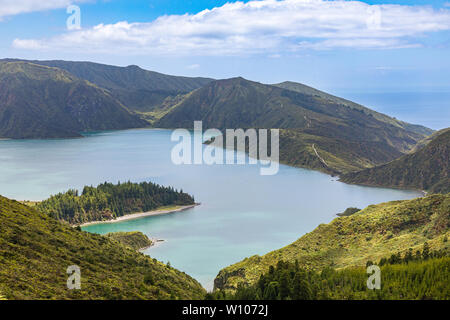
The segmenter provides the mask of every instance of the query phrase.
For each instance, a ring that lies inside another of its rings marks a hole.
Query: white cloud
[[[200,68],[200,65],[198,64],[191,64],[193,65],[189,65],[185,68],[193,70],[196,69]]]
[[[11,16],[19,14],[28,13],[38,11],[43,11],[48,10],[65,8],[74,3],[86,2],[90,0],[75,1],[67,0],[0,0],[0,20],[6,16]]]
[[[303,41],[298,44],[298,48],[308,49],[323,50],[328,50],[336,48],[347,48],[370,49],[393,49],[412,48],[416,48],[422,45],[415,43],[409,43],[398,39],[382,38],[355,38],[349,39],[343,38],[345,39],[329,39],[322,41],[317,42],[313,42]]]
[[[151,22],[142,23],[118,22],[114,24],[101,24],[91,28],[70,32],[48,39],[17,39],[12,43],[15,48],[105,52],[114,52],[120,54],[189,55],[231,55],[261,53],[270,55],[307,49],[329,49],[338,48],[381,49],[403,48],[419,46],[418,39],[432,32],[450,30],[450,10],[444,9],[437,10],[427,6],[385,5],[370,5],[357,1],[289,0],[280,1],[272,0],[228,3],[222,6],[195,14],[173,15],[165,15]]]

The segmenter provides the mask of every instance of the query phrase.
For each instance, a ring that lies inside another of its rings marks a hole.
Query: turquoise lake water
[[[130,180],[134,182],[149,181],[172,186],[194,195],[200,206],[182,212],[145,218],[118,223],[88,226],[84,230],[101,234],[109,232],[139,230],[152,237],[166,240],[160,244],[144,252],[185,272],[201,282],[208,289],[212,288],[214,278],[220,269],[254,254],[263,254],[291,243],[304,234],[311,231],[321,223],[326,223],[335,218],[335,214],[351,206],[361,207],[391,200],[408,199],[420,196],[418,192],[347,185],[336,181],[333,177],[314,171],[280,165],[279,174],[272,176],[259,176],[259,166],[253,165],[173,165],[170,158],[171,150],[176,143],[170,141],[171,130],[141,129],[124,131],[92,133],[83,139],[55,140],[10,140],[0,141],[0,194],[14,199],[41,200],[52,194],[106,181],[113,182]]]

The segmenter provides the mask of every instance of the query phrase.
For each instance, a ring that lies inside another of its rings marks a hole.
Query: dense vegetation
[[[151,246],[154,243],[146,235],[141,232],[135,231],[130,232],[114,232],[105,234],[105,236],[117,241],[121,243],[126,246],[136,250],[140,250]]]
[[[123,67],[114,66],[89,62],[81,62],[55,60],[51,61],[32,61],[33,63],[65,70],[77,77],[88,81],[102,88],[106,89],[125,106],[131,110],[148,112],[159,106],[165,99],[173,97],[179,94],[187,93],[200,87],[213,80],[199,77],[195,78],[176,76],[172,76],[142,69],[134,65]]]
[[[305,133],[302,129],[285,129],[280,131],[280,162],[289,165],[299,167],[304,167],[335,175],[348,172],[357,171],[390,161],[402,155],[402,153],[393,147],[383,142],[371,141],[353,141],[349,139],[341,139],[334,137],[329,137]]]
[[[445,130],[433,138],[429,143],[424,146],[420,146],[417,151],[406,155],[389,163],[357,172],[345,174],[341,177],[341,181],[350,183],[414,189],[425,190],[432,192],[446,193],[450,192],[450,130]]]
[[[269,271],[261,276],[255,284],[248,286],[240,285],[234,293],[223,291],[217,291],[212,294],[208,294],[207,298],[218,299],[257,300],[263,299],[268,300],[310,300],[333,299],[377,299],[388,300],[392,299],[399,300],[426,299],[446,300],[450,299],[450,259],[448,252],[442,251],[430,252],[426,242],[423,249],[414,253],[412,249],[408,250],[403,257],[400,253],[392,254],[390,258],[383,258],[377,264],[381,270],[381,288],[377,290],[371,290],[367,288],[368,275],[365,267],[353,267],[337,270],[329,267],[319,271],[313,271],[302,268],[297,259],[294,263],[279,261],[276,266],[270,266]],[[371,266],[374,262],[368,261],[366,265]]]
[[[355,213],[360,211],[361,209],[354,207],[351,207],[347,208],[344,212],[336,214],[339,216],[349,216]]]
[[[0,197],[0,292],[6,299],[201,299],[206,292],[199,283],[184,273],[123,245],[104,236],[88,233],[66,225],[47,215],[15,201]],[[81,290],[68,290],[66,284],[68,277],[67,268],[72,265],[78,265],[81,270]]]
[[[280,261],[287,261],[293,263],[298,260],[301,268],[309,270],[321,270],[328,267],[341,268],[352,266],[365,266],[367,261],[376,261],[395,252],[405,253],[411,248],[415,251],[423,247],[426,241],[433,251],[449,247],[450,225],[450,194],[443,195],[437,194],[410,200],[388,202],[370,206],[349,216],[336,218],[330,224],[322,224],[293,243],[283,248],[271,252],[263,256],[254,256],[221,270],[215,280],[215,289],[235,290],[239,284],[252,284],[256,283],[261,274],[265,274],[271,265],[275,265]]]
[[[52,196],[38,204],[36,208],[56,219],[66,221],[72,224],[79,224],[92,221],[110,220],[127,214],[150,211],[160,207],[172,205],[189,205],[195,203],[194,198],[182,191],[178,191],[170,187],[165,187],[148,182],[136,183],[127,182],[115,185],[111,183],[103,183],[96,187],[89,186],[85,186],[80,196],[77,190],[72,190]]]
[[[148,123],[129,111],[116,99],[108,92],[63,70],[24,62],[10,62],[0,61],[0,138],[55,138],[80,137],[83,131],[122,129],[141,127],[148,125]]]

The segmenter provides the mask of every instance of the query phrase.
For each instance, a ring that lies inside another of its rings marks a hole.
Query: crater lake
[[[263,254],[291,243],[320,224],[329,222],[348,207],[365,207],[369,205],[393,200],[410,199],[420,196],[420,192],[349,185],[336,181],[338,178],[314,171],[281,165],[278,174],[271,176],[260,176],[259,165],[174,165],[171,160],[171,151],[177,142],[171,141],[171,130],[140,129],[134,130],[90,133],[79,139],[31,140],[0,140],[0,195],[19,200],[42,200],[51,195],[73,188],[81,190],[84,185],[96,185],[106,181],[115,183],[129,180],[133,182],[149,181],[176,188],[193,195],[201,205],[185,211],[114,223],[85,226],[85,231],[103,234],[116,231],[141,231],[150,237],[165,240],[148,249],[145,253],[193,276],[207,289],[212,289],[214,278],[220,269],[255,254]]]

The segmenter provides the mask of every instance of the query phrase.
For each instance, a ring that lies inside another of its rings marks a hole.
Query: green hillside
[[[153,242],[144,234],[141,232],[135,231],[133,232],[115,232],[104,234],[109,238],[119,242],[126,246],[131,248],[135,250],[139,250],[151,246]]]
[[[194,197],[181,191],[177,191],[171,187],[165,187],[155,184],[147,182],[135,183],[130,182],[114,184],[106,182],[95,187],[89,186],[85,186],[81,194],[76,190],[70,190],[64,193],[60,193],[49,198],[37,204],[35,208],[47,214],[56,219],[65,221],[71,224],[80,224],[93,221],[111,220],[128,214],[151,211],[161,207],[180,205],[191,205],[195,203]]]
[[[365,266],[367,261],[377,261],[393,253],[399,252],[403,254],[411,248],[414,252],[422,248],[426,241],[432,250],[440,250],[449,247],[448,237],[450,236],[450,194],[444,195],[438,194],[412,200],[396,201],[370,206],[350,216],[336,218],[330,224],[322,224],[293,243],[283,248],[271,252],[263,256],[253,256],[221,270],[215,280],[215,288],[228,290],[237,288],[238,284],[254,284],[262,274],[266,273],[271,265],[275,265],[280,261],[287,261],[292,263],[298,260],[300,267],[309,270],[320,270],[327,267],[340,268],[352,266]]]
[[[305,85],[304,84],[288,81],[273,85],[288,90],[294,91],[308,95],[315,96],[321,99],[327,100],[334,103],[343,105],[355,109],[363,111],[374,116],[377,120],[400,127],[413,132],[424,135],[429,135],[434,131],[430,129],[420,125],[416,125],[407,123],[388,116],[370,109],[354,102],[338,97],[332,95],[327,93]]]
[[[148,112],[159,106],[166,98],[190,92],[212,81],[212,79],[197,77],[196,78],[166,75],[156,72],[145,70],[137,66],[133,65],[125,67],[121,67],[89,62],[80,62],[70,61],[54,60],[52,61],[32,61],[33,63],[52,67],[56,67],[69,72],[77,77],[88,81],[108,90],[112,96],[116,98],[129,109],[139,111]]]
[[[391,300],[432,300],[450,300],[450,258],[447,252],[428,252],[426,247],[414,253],[409,251],[403,256],[394,254],[389,258],[384,258],[375,264],[380,267],[380,288],[375,290],[368,289],[367,284],[368,276],[366,267],[351,267],[338,270],[329,267],[319,271],[306,270],[300,267],[299,262],[293,263],[279,261],[276,266],[271,266],[268,272],[261,276],[255,284],[248,286],[241,286],[232,294],[222,291],[216,292],[208,297],[219,299],[258,300]],[[368,260],[367,265],[373,265]]]
[[[0,196],[0,292],[7,299],[197,299],[204,297],[205,291],[198,282],[187,275],[106,237],[81,231],[59,222],[48,215],[9,199]],[[81,271],[81,290],[68,290],[66,285],[68,277],[67,268],[73,265],[79,266]]]
[[[178,100],[172,108],[167,108],[160,120],[154,123],[155,127],[174,128],[192,128],[194,120],[203,120],[203,128],[278,128],[282,129],[280,135],[280,161],[289,165],[311,168],[333,174],[356,171],[394,160],[410,150],[415,144],[433,132],[429,129],[405,123],[376,112],[354,103],[322,93],[317,90],[304,86],[299,89],[300,84],[292,84],[285,87],[266,85],[241,78],[214,81]]]
[[[122,129],[143,127],[149,124],[143,120],[136,115],[131,113],[116,99],[106,91],[61,69],[43,66],[25,62],[2,62],[0,64],[0,129],[0,138],[56,138],[79,137],[82,131]]]
[[[305,133],[303,129],[284,129],[280,131],[280,162],[288,165],[313,169],[334,175],[338,175],[342,173],[357,171],[390,161],[402,155],[402,153],[388,144],[378,141],[362,141],[336,138]]]
[[[433,137],[433,140],[413,153],[405,155],[389,163],[372,168],[363,170],[358,172],[350,173],[341,176],[341,181],[349,183],[380,186],[425,190],[432,192],[437,192],[446,193],[450,192],[450,179],[449,175],[450,169],[450,130],[444,130],[438,135]]]
[[[435,132],[428,136],[424,139],[418,142],[410,152],[411,153],[418,151],[430,143],[433,139],[442,134],[448,132],[446,131],[450,131],[450,128],[445,128]]]
[[[372,141],[381,142],[393,147],[402,152],[406,152],[426,136],[403,127],[397,123],[390,123],[376,119],[366,108],[355,108],[315,96],[246,80],[242,78],[229,79],[214,81],[195,91],[184,99],[179,105],[155,124],[160,127],[173,128],[177,127],[192,128],[194,120],[202,120],[205,128],[263,128],[302,129],[304,133],[333,138],[348,139],[352,141]]]

